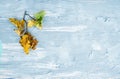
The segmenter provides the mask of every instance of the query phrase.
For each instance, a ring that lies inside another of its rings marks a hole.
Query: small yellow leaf
[[[33,20],[28,20],[28,27],[30,27],[34,26],[36,22]]]
[[[28,20],[28,27],[34,27],[32,26],[36,27],[41,30],[42,28],[42,23],[41,25],[38,21],[32,20]]]

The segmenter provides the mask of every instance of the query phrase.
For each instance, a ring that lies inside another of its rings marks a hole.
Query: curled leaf
[[[28,54],[29,54],[30,49],[31,49],[35,50],[36,48],[37,43],[38,43],[37,39],[36,39],[29,33],[27,33],[22,36],[21,37],[19,42],[23,48],[25,53]]]

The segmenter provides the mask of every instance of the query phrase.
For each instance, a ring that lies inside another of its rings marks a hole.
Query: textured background
[[[0,56],[0,79],[56,79],[120,79],[120,0],[0,0],[0,40],[2,41],[2,45],[3,51]],[[14,26],[7,19],[11,17],[22,18],[23,14],[26,9],[31,15],[41,10],[45,10],[47,14],[46,15],[43,24],[43,30],[39,30],[35,28],[29,29],[32,33],[39,41],[39,45],[35,51],[31,51],[29,55],[25,54],[22,49],[18,42],[19,38],[13,30]]]

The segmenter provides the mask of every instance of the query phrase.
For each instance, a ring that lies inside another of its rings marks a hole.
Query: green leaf
[[[42,21],[45,15],[46,14],[44,10],[43,10],[35,14],[34,15],[35,19],[39,21]]]
[[[35,25],[36,27],[40,29],[42,29],[42,22],[45,15],[46,14],[44,10],[43,10],[39,12],[35,14],[34,13],[35,20],[36,18]]]

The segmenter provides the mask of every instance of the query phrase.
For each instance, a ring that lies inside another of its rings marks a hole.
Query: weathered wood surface
[[[6,78],[15,79],[119,79],[120,77],[120,0],[1,0],[0,3],[0,39],[2,42],[3,51],[0,57],[0,79]],[[35,28],[31,29],[30,30],[34,36],[36,36],[39,41],[39,45],[35,51],[31,51],[29,55],[24,54],[22,49],[18,42],[19,38],[13,31],[14,27],[8,20],[8,18],[13,17],[22,18],[23,14],[26,9],[30,14],[32,14],[41,10],[45,10],[47,14],[46,15],[43,24],[43,30],[39,30]]]

